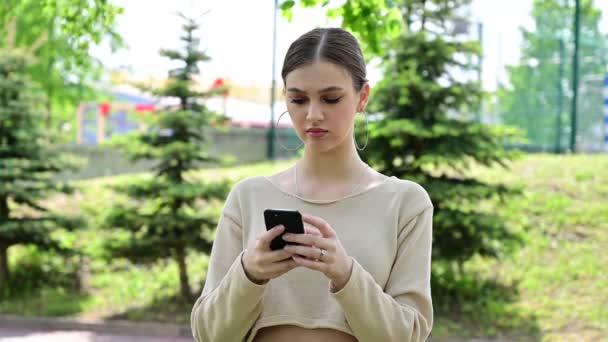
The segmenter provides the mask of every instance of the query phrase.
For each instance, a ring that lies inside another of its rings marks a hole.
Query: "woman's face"
[[[287,107],[296,132],[305,144],[307,149],[326,151],[347,143],[352,143],[352,132],[355,114],[364,110],[367,103],[369,92],[369,85],[365,84],[362,90],[358,93],[354,88],[353,79],[345,68],[336,65],[328,62],[317,62],[297,68],[286,75],[286,97]]]

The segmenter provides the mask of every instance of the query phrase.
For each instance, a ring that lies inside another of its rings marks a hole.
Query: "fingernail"
[[[283,225],[279,225],[275,228],[277,228],[277,230],[281,230],[285,228],[284,227]]]
[[[290,238],[293,236],[289,233],[287,233],[283,235],[283,238]]]

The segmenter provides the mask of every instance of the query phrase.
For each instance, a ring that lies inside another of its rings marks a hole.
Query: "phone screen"
[[[282,235],[286,233],[303,234],[304,232],[304,228],[301,214],[296,210],[267,209],[263,212],[267,231],[278,225],[282,225],[285,226],[285,231],[271,242],[270,246],[271,250],[276,250],[284,248],[286,244],[290,243],[283,240]]]

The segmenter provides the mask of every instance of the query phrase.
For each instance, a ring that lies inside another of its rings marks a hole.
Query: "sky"
[[[164,78],[172,66],[168,60],[158,55],[159,48],[176,48],[180,45],[177,39],[181,33],[181,20],[175,13],[182,12],[188,15],[200,15],[208,11],[201,19],[201,46],[212,59],[201,65],[203,79],[210,80],[219,77],[226,77],[239,84],[269,86],[272,78],[272,62],[273,0],[112,0],[113,3],[124,8],[124,14],[118,18],[118,30],[129,47],[113,54],[106,44],[91,51],[109,68],[129,67],[135,79],[145,79],[149,77]],[[472,19],[483,23],[483,86],[489,90],[494,89],[498,80],[506,81],[505,65],[516,63],[519,57],[520,37],[519,26],[529,27],[532,22],[530,15],[532,0],[472,0]],[[290,43],[302,34],[317,26],[338,26],[337,22],[332,22],[325,18],[325,9],[302,9],[296,8],[293,20],[288,22],[278,14],[277,32],[276,79],[280,84],[280,70],[284,55]],[[608,33],[608,0],[595,0],[596,5],[604,12],[601,24],[601,30]],[[380,78],[380,73],[373,66],[368,66],[368,77],[373,85]]]

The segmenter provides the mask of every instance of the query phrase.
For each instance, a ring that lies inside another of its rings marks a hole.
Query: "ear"
[[[371,89],[369,85],[369,82],[365,82],[362,88],[359,93],[359,101],[357,107],[357,112],[361,112],[365,111],[365,109],[369,100],[370,91]]]

